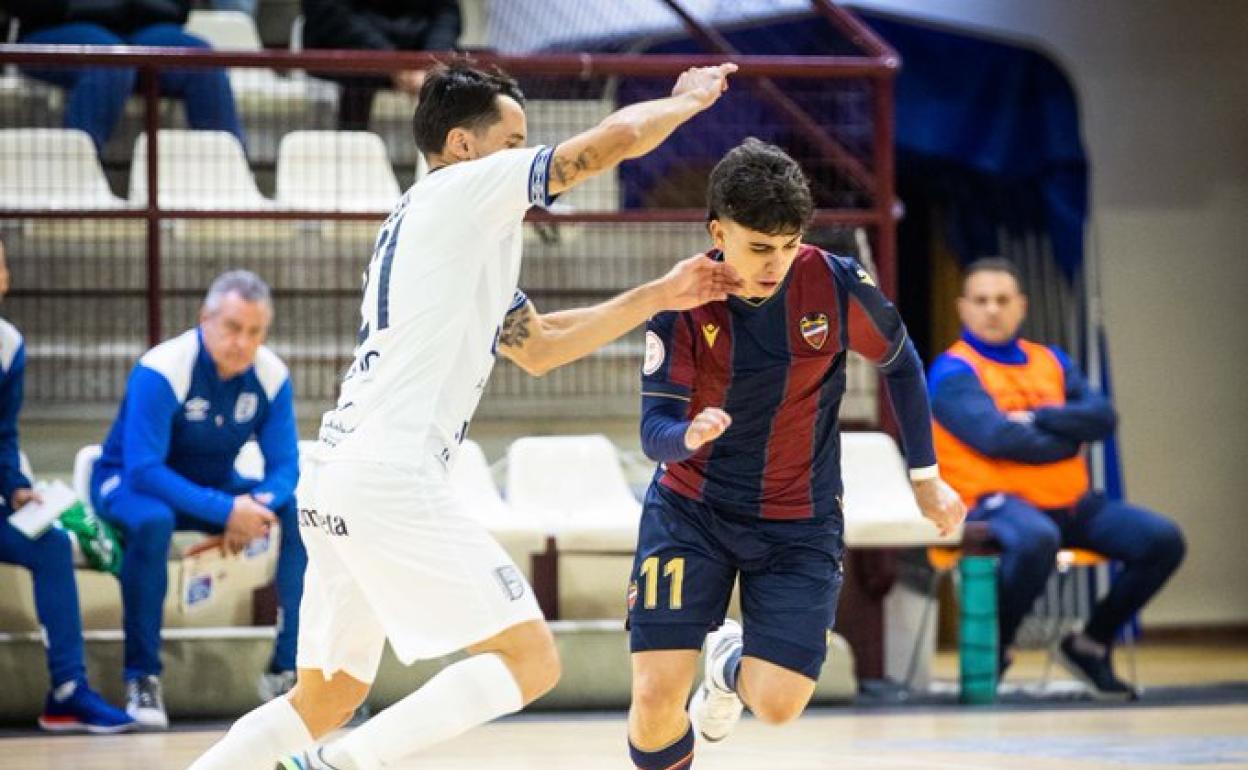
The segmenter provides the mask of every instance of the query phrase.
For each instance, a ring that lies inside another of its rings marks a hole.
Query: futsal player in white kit
[[[496,717],[515,712],[555,686],[561,670],[554,642],[527,582],[500,546],[466,514],[448,486],[447,476],[498,353],[536,374],[591,352],[663,309],[677,310],[723,299],[742,284],[730,267],[701,256],[683,261],[662,278],[595,307],[540,315],[516,287],[520,266],[523,218],[527,209],[658,146],[674,129],[718,100],[735,65],[689,69],[678,78],[670,97],[624,107],[595,127],[554,147],[527,148],[522,94],[508,77],[455,65],[429,75],[414,118],[416,143],[429,162],[430,173],[405,193],[381,229],[366,275],[358,344],[335,409],[323,416],[318,446],[307,463],[297,492],[301,530],[309,554],[299,640],[298,683],[291,692],[243,716],[220,741],[191,766],[192,770],[271,770],[376,770]],[[387,638],[404,664],[464,650],[469,654],[340,740],[316,748],[313,743],[345,723],[369,693]]]

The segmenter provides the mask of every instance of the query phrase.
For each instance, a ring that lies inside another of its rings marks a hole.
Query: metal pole
[[[159,90],[157,72],[152,66],[141,67],[140,74],[145,103],[146,161],[147,203],[146,207],[147,241],[147,281],[146,292],[147,304],[148,346],[154,346],[159,343],[162,337],[161,288],[161,219],[158,196],[159,182],[158,161],[159,105]]]

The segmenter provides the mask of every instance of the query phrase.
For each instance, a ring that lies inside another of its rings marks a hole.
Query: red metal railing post
[[[896,252],[896,223],[899,211],[899,204],[895,199],[895,160],[893,147],[895,139],[894,114],[894,84],[891,75],[882,75],[874,78],[874,132],[873,163],[877,185],[875,190],[874,209],[878,218],[877,263],[881,288],[887,296],[895,300],[897,296],[898,256]]]
[[[146,214],[147,268],[146,302],[147,306],[148,346],[155,346],[162,339],[161,234],[161,218],[158,195],[159,185],[158,152],[159,112],[159,87],[157,70],[152,66],[143,66],[140,71],[145,107],[144,125],[147,137],[146,150],[146,175],[147,191]]]

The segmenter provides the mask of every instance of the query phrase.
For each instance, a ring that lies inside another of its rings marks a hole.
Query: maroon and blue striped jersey
[[[733,296],[692,310],[659,314],[648,321],[643,379],[642,444],[649,457],[663,463],[657,482],[685,497],[706,502],[727,514],[775,520],[839,517],[842,490],[838,414],[846,386],[846,355],[852,349],[876,365],[883,373],[901,425],[903,442],[911,469],[935,466],[923,367],[896,310],[859,263],[804,244],[782,284],[771,297],[757,301]],[[721,407],[733,422],[723,435],[691,454],[682,441],[690,420],[706,407]]]

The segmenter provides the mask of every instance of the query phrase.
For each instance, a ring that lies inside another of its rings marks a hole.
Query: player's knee
[[[1155,530],[1152,534],[1146,561],[1150,564],[1163,566],[1170,570],[1177,568],[1184,558],[1186,551],[1186,543],[1182,533],[1178,526],[1169,520],[1164,520]]]
[[[125,527],[127,543],[144,550],[163,553],[167,552],[175,526],[175,512],[166,505],[155,503],[137,513]]]
[[[562,666],[559,654],[552,638],[548,643],[536,644],[527,651],[518,672],[514,667],[512,670],[521,691],[523,701],[527,705],[554,689],[561,677]]]
[[[560,679],[562,667],[555,641],[548,625],[542,621],[532,621],[517,626],[504,633],[497,644],[477,651],[482,652],[493,652],[501,656],[515,679],[525,704],[530,703],[553,689]]]
[[[671,678],[660,671],[650,671],[643,669],[635,669],[632,690],[632,708],[634,719],[645,733],[656,731],[661,732],[671,724],[684,719],[688,694],[680,687],[672,687]]]
[[[346,724],[367,696],[368,686],[340,673],[332,679],[316,681],[318,676],[302,677],[287,696],[312,736],[317,739]]]
[[[635,690],[632,701],[632,709],[634,713],[634,719],[643,735],[666,731],[669,726],[684,719],[686,697],[683,693],[660,689],[661,688],[643,688]]]
[[[803,695],[776,688],[770,688],[755,696],[749,704],[749,708],[756,718],[769,725],[782,725],[794,721],[803,713],[809,698]]]

